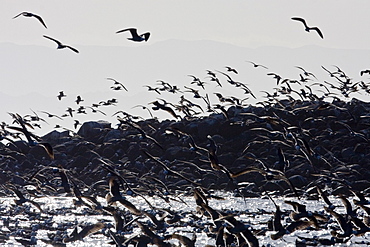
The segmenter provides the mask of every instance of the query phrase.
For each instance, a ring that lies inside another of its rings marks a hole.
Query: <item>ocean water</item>
[[[43,211],[41,214],[38,209],[29,203],[25,203],[19,206],[15,205],[13,197],[0,198],[0,228],[2,234],[10,238],[2,242],[0,246],[23,246],[15,238],[26,238],[27,232],[36,239],[36,246],[52,246],[45,243],[42,239],[51,239],[48,237],[56,233],[61,239],[70,234],[77,225],[81,226],[101,222],[106,226],[97,232],[86,237],[81,241],[79,240],[66,244],[66,246],[112,246],[108,233],[108,229],[114,232],[114,221],[113,216],[100,214],[91,210],[84,206],[75,208],[72,197],[42,197],[33,199],[39,203]],[[181,222],[167,227],[165,231],[156,234],[163,236],[175,233],[191,238],[196,233],[196,246],[215,245],[215,239],[209,236],[208,227],[211,223],[210,219],[197,212],[194,197],[181,195],[182,202],[171,200],[168,204],[159,198],[151,197],[146,198],[154,207],[160,209],[165,208],[176,212],[182,216]],[[265,229],[275,210],[274,204],[267,198],[246,198],[236,197],[230,193],[217,191],[216,195],[224,199],[209,199],[209,206],[216,210],[232,214],[240,221],[246,225],[254,232]],[[296,240],[300,237],[306,237],[331,238],[330,229],[339,225],[331,217],[322,230],[301,230],[285,235],[280,240],[272,240],[270,236],[274,231],[267,231],[262,235],[257,236],[260,246],[296,246]],[[301,199],[299,202],[305,204],[308,211],[326,214],[323,207],[325,205],[323,201]],[[359,237],[353,236],[346,244],[338,244],[334,246],[367,246],[370,234],[366,234]],[[125,197],[138,208],[150,212],[154,212],[141,197]],[[299,201],[295,198],[276,197],[272,199],[280,206],[282,212],[292,212],[292,207],[284,202],[284,200]],[[127,228],[127,232],[123,233],[126,238],[140,234],[141,230],[133,223],[133,228]],[[328,198],[338,207],[334,210],[339,213],[345,213],[345,209],[339,199],[332,197]],[[282,219],[282,224],[286,225],[290,218],[285,215]],[[98,201],[105,207],[106,203],[105,198],[98,197]],[[144,217],[138,220],[144,224],[149,222],[148,218]],[[181,246],[177,240],[169,240],[176,246]],[[118,203],[117,205],[123,211],[128,210]],[[358,215],[362,216],[363,212],[359,210]]]

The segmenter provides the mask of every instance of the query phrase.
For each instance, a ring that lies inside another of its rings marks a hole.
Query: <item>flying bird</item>
[[[232,72],[236,74],[238,74],[237,70],[231,67],[227,66],[224,68],[226,68],[228,72]]]
[[[116,87],[122,88],[126,91],[128,91],[126,87],[120,82],[112,78],[107,78],[105,79],[114,81],[114,85],[119,85]]]
[[[252,64],[254,68],[262,67],[263,68],[268,69],[266,66],[252,62],[253,61],[246,61]]]
[[[136,28],[129,28],[121,30],[120,30],[115,33],[121,33],[126,31],[130,31],[132,37],[128,38],[130,40],[137,42],[148,41],[149,37],[150,37],[150,33],[148,32],[144,33],[139,35]]]
[[[63,44],[59,41],[53,38],[49,37],[45,35],[43,35],[43,37],[51,40],[57,43],[58,47],[57,45],[57,49],[61,49],[68,48],[73,51],[77,53],[78,53],[80,52],[76,49],[68,45]]]
[[[97,223],[88,225],[86,225],[79,233],[77,230],[77,226],[74,230],[71,234],[71,235],[65,238],[63,238],[63,243],[67,243],[72,242],[79,240],[82,240],[89,235],[97,232],[101,229],[104,228],[104,224],[100,222]]]
[[[38,15],[28,12],[21,12],[21,13],[17,15],[14,17],[12,18],[14,19],[22,15],[26,17],[35,17],[46,29],[47,27],[42,18]]]
[[[57,97],[60,101],[63,97],[67,97],[66,96],[63,91],[60,91],[58,96]]]
[[[297,17],[292,17],[291,19],[293,20],[302,22],[305,27],[305,31],[310,32],[312,30],[316,31],[318,34],[322,39],[324,38],[322,33],[318,27],[311,27],[307,26],[306,22],[303,18]]]

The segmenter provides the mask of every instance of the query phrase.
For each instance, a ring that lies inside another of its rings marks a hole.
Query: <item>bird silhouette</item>
[[[120,30],[115,33],[121,33],[126,31],[130,31],[132,37],[128,38],[130,40],[137,42],[148,41],[149,37],[150,37],[150,33],[148,32],[144,33],[139,35],[136,28],[129,28],[121,30]]]
[[[252,64],[254,68],[262,67],[263,68],[268,69],[266,66],[252,62],[253,61],[246,61]]]
[[[122,88],[126,91],[128,91],[126,87],[120,82],[112,78],[107,78],[105,79],[114,81],[114,85],[119,85],[116,87]]]
[[[303,18],[297,17],[292,17],[291,19],[293,20],[302,22],[305,27],[305,31],[310,32],[312,30],[316,31],[318,34],[322,39],[324,38],[322,33],[318,27],[311,27],[307,26],[306,22]]]
[[[17,196],[19,198],[18,200],[14,199],[14,202],[18,205],[22,205],[22,204],[27,202],[30,203],[39,209],[40,212],[44,212],[43,211],[38,203],[30,199],[24,197],[24,196],[21,191],[14,187],[10,187],[9,189],[13,191]]]
[[[78,53],[80,52],[76,49],[68,45],[63,44],[59,41],[55,39],[45,35],[43,35],[43,37],[53,41],[57,43],[58,47],[57,45],[57,49],[61,49],[68,48],[73,51],[77,53]]]
[[[33,17],[37,19],[38,19],[39,23],[40,22],[46,29],[47,27],[42,18],[38,15],[34,14],[30,12],[21,12],[21,13],[13,17],[13,19],[14,19],[22,15],[26,17]]]
[[[67,97],[66,96],[63,91],[60,91],[58,96],[57,97],[60,101],[63,97]]]
[[[95,233],[101,229],[104,228],[104,224],[100,222],[98,222],[98,223],[85,226],[80,232],[77,232],[77,226],[74,230],[69,237],[67,237],[63,239],[63,243],[73,242],[79,240],[84,240],[82,239],[89,235]]]

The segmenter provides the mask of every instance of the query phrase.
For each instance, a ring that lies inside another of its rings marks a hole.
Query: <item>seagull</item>
[[[60,101],[63,97],[67,97],[66,96],[63,91],[60,91],[58,96],[57,97]]]
[[[236,74],[238,74],[237,70],[231,67],[227,66],[224,68],[226,68],[228,72],[232,72]]]
[[[97,232],[105,226],[103,223],[99,222],[98,223],[87,225],[79,232],[77,230],[77,226],[74,230],[71,234],[71,235],[63,239],[63,243],[73,242],[78,240],[82,240],[89,235]]]
[[[78,95],[76,100],[74,101],[78,104],[83,101],[85,101],[80,97],[82,96]]]
[[[114,81],[114,85],[118,85],[118,87],[120,87],[124,89],[126,91],[128,91],[126,87],[120,82],[112,78],[107,78],[105,79]]]
[[[257,64],[251,61],[246,61],[252,64],[254,68],[263,67],[261,68],[269,69],[265,66],[260,64]]]
[[[54,117],[61,119],[59,120],[64,120],[62,118],[58,116],[45,111],[39,111],[46,114],[47,114],[49,118]]]
[[[77,53],[78,53],[80,52],[76,49],[70,46],[62,44],[61,42],[53,38],[49,37],[45,35],[43,35],[43,37],[51,40],[57,43],[58,47],[56,48],[59,49],[68,48]]]
[[[14,19],[22,15],[26,17],[34,17],[39,20],[44,27],[47,28],[47,27],[42,18],[39,16],[35,14],[28,12],[23,12],[19,14],[12,18]]]
[[[140,42],[145,41],[147,42],[150,36],[150,34],[149,32],[138,35],[137,30],[136,28],[129,28],[121,30],[120,30],[115,33],[119,33],[124,32],[129,30],[132,36],[133,37],[129,38],[128,39],[136,42]]]
[[[310,30],[313,30],[317,32],[319,36],[323,39],[324,38],[322,33],[318,27],[311,27],[307,26],[306,22],[303,18],[297,17],[293,17],[290,19],[302,22],[305,27],[305,31],[310,32]]]

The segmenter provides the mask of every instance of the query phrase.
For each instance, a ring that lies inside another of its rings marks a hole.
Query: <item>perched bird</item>
[[[302,22],[305,27],[305,31],[310,32],[312,30],[316,31],[318,34],[322,39],[324,38],[322,33],[318,27],[311,27],[307,26],[306,22],[303,18],[297,17],[292,17],[291,19],[293,20]]]
[[[28,12],[21,12],[21,13],[13,17],[13,19],[14,19],[22,15],[26,17],[35,17],[46,29],[47,27],[42,18],[38,15]]]
[[[58,47],[57,45],[57,49],[61,49],[68,48],[73,51],[77,53],[78,53],[80,52],[76,49],[68,45],[65,45],[63,44],[59,41],[55,39],[45,35],[43,35],[43,37],[51,40],[57,43]]]
[[[132,37],[127,39],[137,42],[148,41],[149,37],[150,37],[150,33],[148,32],[144,33],[139,35],[136,28],[128,28],[126,29],[120,30],[115,33],[121,33],[126,31],[130,31]]]

